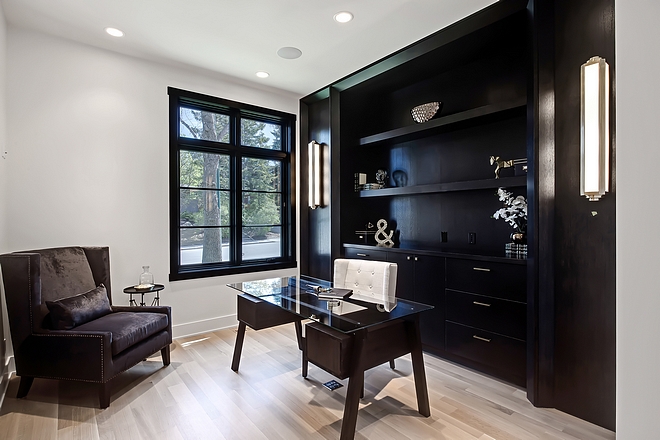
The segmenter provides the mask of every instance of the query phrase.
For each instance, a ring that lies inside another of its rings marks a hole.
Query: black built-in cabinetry
[[[501,186],[518,195],[530,196],[527,185],[530,175],[515,172],[513,167],[502,169],[498,179],[489,157],[498,155],[502,160],[529,159],[529,99],[531,65],[530,18],[526,0],[505,0],[437,33],[392,56],[301,100],[301,139],[308,143],[312,139],[329,145],[325,159],[330,177],[322,207],[301,213],[302,224],[309,224],[308,234],[302,234],[302,272],[312,276],[329,279],[332,275],[332,261],[340,256],[397,262],[398,268],[397,296],[435,306],[419,320],[425,350],[524,386],[526,366],[525,330],[526,276],[527,260],[506,260],[504,247],[513,229],[503,221],[491,218],[494,212],[503,206],[496,193]],[[376,225],[380,218],[388,221],[387,231],[394,230],[395,248],[389,249],[361,245],[357,232],[365,229],[369,223]],[[378,169],[389,171],[385,189],[355,191],[355,173],[365,173],[372,184]],[[432,101],[442,101],[442,109],[432,120],[418,124],[411,118],[412,107]],[[398,170],[406,174],[405,186],[397,186],[391,175]],[[478,263],[485,266],[481,272],[465,273]],[[301,163],[307,162],[303,148]],[[477,238],[470,244],[469,234]],[[306,187],[305,171],[301,179]]]
[[[433,310],[426,312],[420,316],[420,327],[424,349],[428,352],[447,358],[524,387],[526,380],[526,260],[520,260],[480,255],[469,255],[438,251],[415,251],[397,248],[388,249],[362,245],[345,244],[345,257],[393,262],[398,263],[397,296],[435,306]]]
[[[445,257],[448,250],[458,255],[504,255],[504,246],[512,229],[505,222],[490,217],[503,204],[496,195],[497,187],[505,187],[516,194],[526,195],[527,175],[514,175],[514,168],[502,169],[497,180],[489,156],[499,156],[505,160],[526,158],[528,69],[527,22],[526,10],[522,7],[507,16],[440,46],[417,58],[343,91],[340,97],[341,154],[340,159],[340,206],[341,238],[348,256],[363,254],[385,253],[385,260],[398,263],[397,296],[433,305],[434,309],[420,317],[423,346],[429,351],[525,387],[525,336],[498,333],[512,317],[508,305],[515,302],[513,309],[524,312],[515,316],[517,328],[525,328],[526,270],[523,264],[490,263],[492,272],[465,273],[471,260]],[[395,229],[396,250],[354,252],[349,244],[357,242],[356,231],[382,218],[388,220],[388,230]],[[406,186],[398,186],[390,176],[384,189],[354,191],[354,173],[366,173],[370,182],[374,182],[377,169],[404,172],[407,178]],[[410,108],[435,99],[443,102],[441,113],[429,122],[418,124],[411,119]],[[475,313],[489,315],[490,322],[480,322],[471,316]],[[516,287],[507,298],[498,298],[513,282]],[[483,295],[483,301],[466,302],[467,295]],[[469,233],[476,234],[476,244],[468,244]],[[509,281],[504,274],[516,273]]]
[[[615,78],[613,0],[501,0],[480,11],[311,94],[300,100],[300,145],[313,140],[326,144],[324,201],[319,209],[306,209],[307,149],[302,147],[296,157],[301,165],[301,244],[300,267],[303,274],[331,279],[333,260],[342,256],[397,261],[405,285],[398,294],[435,305],[430,321],[422,323],[425,348],[431,352],[527,387],[527,397],[536,406],[554,406],[613,430],[614,426],[615,366],[615,179],[608,197],[594,204],[579,196],[579,65],[594,55],[602,55],[611,63],[611,78]],[[494,192],[500,186],[529,199],[528,260],[504,260],[504,247],[512,230],[502,221],[490,218],[501,205]],[[386,249],[365,245],[356,233],[382,218],[389,222],[387,230],[395,230],[396,248]],[[510,167],[496,180],[488,159],[493,154],[505,159],[528,158],[528,175],[514,175]],[[378,168],[389,171],[388,188],[355,192],[354,173],[366,173],[371,183]],[[428,122],[415,125],[409,112],[413,106],[436,100],[444,102],[439,116]],[[471,262],[493,263],[507,275],[494,282],[469,271]],[[407,186],[397,188],[391,176],[394,170],[406,171]],[[476,244],[468,244],[468,233],[476,233]],[[516,288],[502,292],[507,282],[516,282]],[[609,115],[615,115],[613,91]],[[616,176],[613,154],[611,175]],[[429,272],[424,268],[430,255]]]

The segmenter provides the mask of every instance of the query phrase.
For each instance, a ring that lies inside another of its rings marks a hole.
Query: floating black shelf
[[[393,141],[402,142],[416,139],[433,134],[434,131],[439,131],[454,128],[459,128],[472,122],[479,123],[483,123],[488,118],[507,117],[509,113],[524,109],[526,105],[526,101],[522,98],[521,100],[488,105],[441,117],[420,124],[407,126],[365,137],[359,139],[359,145],[364,146],[369,146],[388,141]]]
[[[489,179],[468,181],[431,184],[402,187],[397,187],[372,190],[363,190],[359,192],[360,197],[379,197],[436,193],[475,190],[505,187],[517,187],[526,186],[527,176],[523,176],[505,177],[497,179]]]

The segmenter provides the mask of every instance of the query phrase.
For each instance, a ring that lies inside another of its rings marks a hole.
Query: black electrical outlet
[[[476,243],[476,232],[469,232],[468,235],[468,244],[475,245]]]

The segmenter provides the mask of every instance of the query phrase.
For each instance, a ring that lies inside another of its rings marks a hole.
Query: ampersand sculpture
[[[391,238],[392,238],[394,231],[390,231],[389,234],[385,233],[385,228],[386,230],[388,224],[385,219],[380,219],[377,223],[377,227],[378,229],[375,235],[375,239],[377,243],[377,246],[382,247],[393,247],[394,243]],[[384,238],[378,237],[382,234]]]

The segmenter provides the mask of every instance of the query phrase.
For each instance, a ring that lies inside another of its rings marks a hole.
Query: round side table
[[[130,286],[123,289],[123,292],[130,295],[129,304],[131,306],[138,306],[138,304],[132,296],[137,294],[141,295],[141,301],[139,306],[145,306],[144,297],[145,293],[155,293],[155,296],[150,306],[155,306],[159,305],[159,292],[164,289],[164,285],[160,284],[155,284],[151,287],[146,289],[138,289],[134,286]]]

